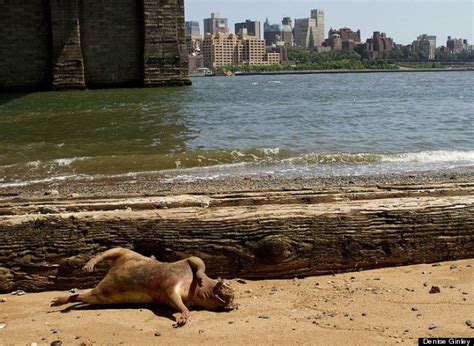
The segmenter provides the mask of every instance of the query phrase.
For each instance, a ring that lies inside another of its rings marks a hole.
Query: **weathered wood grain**
[[[441,186],[395,187],[317,191],[271,191],[259,193],[236,192],[231,194],[143,197],[108,199],[44,200],[28,201],[0,200],[0,293],[18,289],[33,291],[90,287],[98,282],[104,273],[105,265],[93,274],[82,273],[81,267],[95,253],[117,246],[127,247],[146,255],[153,255],[163,261],[174,261],[194,254],[205,259],[210,276],[241,277],[256,279],[287,278],[419,263],[424,263],[474,257],[474,197],[472,185],[456,186],[445,184]]]

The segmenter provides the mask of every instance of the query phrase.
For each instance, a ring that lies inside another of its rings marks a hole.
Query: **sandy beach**
[[[1,295],[0,320],[6,326],[0,330],[1,345],[47,345],[59,339],[65,345],[80,345],[227,344],[307,344],[320,345],[357,344],[416,344],[419,337],[474,337],[474,330],[465,323],[474,320],[474,284],[474,259],[430,265],[422,265],[281,281],[230,281],[240,305],[238,310],[226,314],[206,311],[192,311],[192,318],[185,327],[176,330],[172,327],[173,312],[146,306],[98,308],[94,307],[50,308],[49,303],[53,298],[68,292],[52,292],[19,296]],[[440,293],[430,294],[431,286],[439,286]]]

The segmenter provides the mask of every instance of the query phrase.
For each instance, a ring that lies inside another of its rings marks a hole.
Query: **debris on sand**
[[[154,335],[154,336],[158,337],[162,335],[161,334],[159,331],[156,331]]]
[[[239,278],[235,280],[237,283],[243,284],[247,284],[247,281],[244,279]]]
[[[263,314],[259,315],[259,318],[262,319],[270,319],[270,317],[269,316],[265,314]]]
[[[22,290],[19,290],[11,292],[11,295],[20,296],[22,296],[26,294],[26,292]]]
[[[474,321],[470,320],[468,320],[464,323],[466,323],[466,325],[472,329],[474,329]]]
[[[6,328],[7,325],[4,323],[0,323],[0,329],[2,329]]]
[[[438,325],[434,323],[433,323],[429,326],[429,330],[431,330],[439,328],[439,325]]]

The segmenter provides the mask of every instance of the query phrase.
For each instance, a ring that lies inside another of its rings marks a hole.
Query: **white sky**
[[[317,8],[325,11],[326,33],[330,27],[337,28],[347,26],[354,30],[361,29],[363,40],[371,36],[373,31],[381,31],[394,38],[396,43],[409,44],[419,35],[425,33],[437,36],[437,45],[445,45],[448,35],[458,38],[467,38],[472,45],[474,40],[474,0],[331,0],[316,1],[302,0],[185,0],[186,10],[186,20],[196,20],[200,22],[201,28],[203,19],[209,17],[211,12],[218,12],[229,19],[230,28],[233,32],[233,24],[248,19],[264,21],[267,16],[272,23],[280,23],[283,16],[289,16],[293,18],[302,18],[309,17],[310,9]]]

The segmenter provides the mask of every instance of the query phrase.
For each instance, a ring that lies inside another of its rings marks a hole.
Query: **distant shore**
[[[374,69],[352,70],[347,69],[335,70],[313,70],[291,71],[273,71],[251,72],[240,72],[235,74],[235,76],[241,76],[264,75],[295,75],[318,74],[344,74],[367,73],[399,73],[422,72],[470,72],[474,71],[474,67],[468,67],[466,68],[413,68],[391,69]]]

